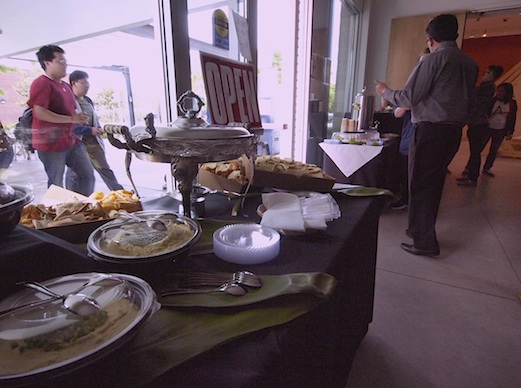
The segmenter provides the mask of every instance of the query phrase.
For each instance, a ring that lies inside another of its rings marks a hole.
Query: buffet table
[[[158,270],[141,269],[137,274],[151,284],[158,293],[168,279],[168,273],[181,269],[208,269],[222,271],[248,270],[260,275],[278,275],[306,272],[321,272],[333,275],[338,282],[333,295],[313,310],[284,324],[257,331],[232,339],[177,366],[169,367],[151,339],[164,323],[170,308],[161,308],[146,324],[133,340],[111,354],[80,369],[41,384],[72,386],[90,385],[103,386],[235,387],[344,386],[354,355],[372,320],[378,227],[379,215],[384,203],[384,197],[351,197],[337,192],[334,196],[340,207],[343,217],[329,223],[327,231],[297,236],[282,236],[280,255],[271,262],[247,267],[224,262],[211,253],[192,255],[167,264]],[[120,267],[92,260],[83,248],[40,231],[18,226],[8,239],[0,240],[0,261],[4,269],[0,275],[0,298],[15,291],[14,283],[23,280],[41,281],[71,273],[88,272],[126,272]],[[232,218],[230,212],[234,203],[219,195],[212,195],[206,199],[206,216],[216,219],[228,219],[259,222],[255,211],[260,201],[259,197],[247,198],[243,216]],[[144,208],[177,211],[179,204],[173,197],[166,196],[142,203]],[[142,360],[131,356],[137,343],[147,344],[149,360]]]
[[[399,185],[399,176],[397,172],[399,168],[398,161],[398,155],[399,139],[391,139],[382,146],[350,145],[351,144],[332,144],[320,143],[325,153],[324,156],[323,168],[326,173],[334,178],[340,183],[347,183],[371,187],[376,187],[388,189],[393,192],[397,192]],[[359,160],[357,168],[350,166],[352,161],[355,157]]]

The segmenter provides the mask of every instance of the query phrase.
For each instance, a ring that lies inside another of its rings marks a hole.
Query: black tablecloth
[[[15,290],[13,283],[22,280],[44,280],[71,273],[95,271],[128,272],[140,276],[159,290],[168,278],[168,273],[182,267],[231,271],[239,269],[248,269],[259,274],[282,274],[296,272],[326,272],[332,274],[339,282],[332,297],[314,310],[286,324],[261,330],[230,341],[173,368],[154,382],[135,381],[135,385],[194,387],[281,387],[344,386],[353,357],[371,322],[374,291],[378,221],[384,198],[353,198],[337,193],[336,198],[342,212],[342,217],[329,223],[327,231],[301,236],[282,236],[280,256],[268,263],[247,267],[234,265],[218,259],[212,254],[190,256],[155,270],[141,268],[128,270],[92,260],[83,249],[40,231],[18,226],[9,238],[0,241],[0,261],[2,268],[0,279],[0,296],[4,297]],[[125,347],[97,362],[53,381],[48,384],[103,386],[106,381],[125,374]],[[206,215],[214,218],[229,219],[233,203],[215,194],[206,201]],[[169,196],[143,203],[145,209],[178,210],[178,202]],[[258,221],[255,210],[259,202],[258,198],[246,200],[245,213],[250,216],[238,218]]]
[[[368,187],[373,187],[384,188],[396,193],[400,192],[399,159],[399,139],[392,139],[385,143],[381,153],[371,160],[348,177],[346,177],[328,155],[324,153],[324,161],[323,168],[326,173],[336,179],[338,183],[346,183],[360,185]]]

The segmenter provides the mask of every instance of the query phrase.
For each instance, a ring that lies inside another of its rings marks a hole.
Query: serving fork
[[[191,287],[214,286],[218,286],[227,283],[233,283],[252,288],[259,288],[263,285],[261,279],[253,273],[248,271],[238,271],[233,273],[209,272],[192,272],[185,274],[179,275],[175,277],[175,283],[180,287],[187,288]]]
[[[238,295],[242,295],[246,293],[248,288],[260,288],[262,285],[261,279],[256,275],[248,271],[238,271],[233,273],[211,272],[199,272],[181,273],[175,275],[171,286],[164,288],[161,293],[162,296],[175,295],[179,294],[223,291],[227,293]],[[244,293],[237,293],[236,290],[244,290]]]

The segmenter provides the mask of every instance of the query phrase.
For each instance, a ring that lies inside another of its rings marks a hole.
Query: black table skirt
[[[399,143],[399,139],[392,139],[384,145],[381,153],[371,160],[348,177],[346,177],[338,167],[326,153],[324,153],[324,159],[323,168],[326,173],[334,178],[340,183],[346,183],[360,185],[368,187],[375,187],[387,189],[395,193],[399,193],[400,184]]]
[[[214,387],[303,387],[322,386],[341,387],[345,384],[353,357],[372,319],[377,242],[378,220],[384,200],[380,197],[370,198],[358,198],[336,195],[343,217],[329,223],[327,231],[303,236],[282,236],[280,256],[271,262],[246,268],[261,275],[300,272],[328,272],[338,280],[337,288],[331,298],[312,311],[286,324],[258,331],[230,341],[171,369],[154,382],[135,381],[137,386]],[[0,297],[4,297],[15,290],[14,283],[21,280],[44,280],[71,273],[95,271],[126,272],[140,276],[158,289],[168,280],[168,272],[181,267],[231,271],[239,269],[236,265],[219,260],[212,254],[193,256],[177,261],[167,270],[154,271],[139,269],[122,270],[122,268],[92,260],[83,249],[40,231],[18,226],[8,239],[0,241],[0,261],[3,269],[0,276]],[[51,385],[100,386],[125,372],[125,353],[124,348],[98,362],[47,383]],[[213,218],[229,219],[232,203],[219,196],[211,196],[206,202],[206,213]],[[165,197],[144,203],[144,209],[157,209],[176,210],[179,204],[173,198]],[[246,201],[245,213],[249,215],[248,220],[258,221],[255,211],[260,199],[254,198]]]

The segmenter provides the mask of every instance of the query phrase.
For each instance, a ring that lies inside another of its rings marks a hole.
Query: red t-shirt
[[[70,116],[74,115],[76,110],[76,105],[75,98],[70,85],[65,82],[58,82],[43,75],[34,80],[30,88],[30,97],[27,103],[31,107],[38,105],[58,114]],[[32,137],[33,147],[38,150],[45,151],[63,151],[71,148],[80,140],[73,132],[73,123],[52,123],[40,120],[33,113],[32,132]]]

